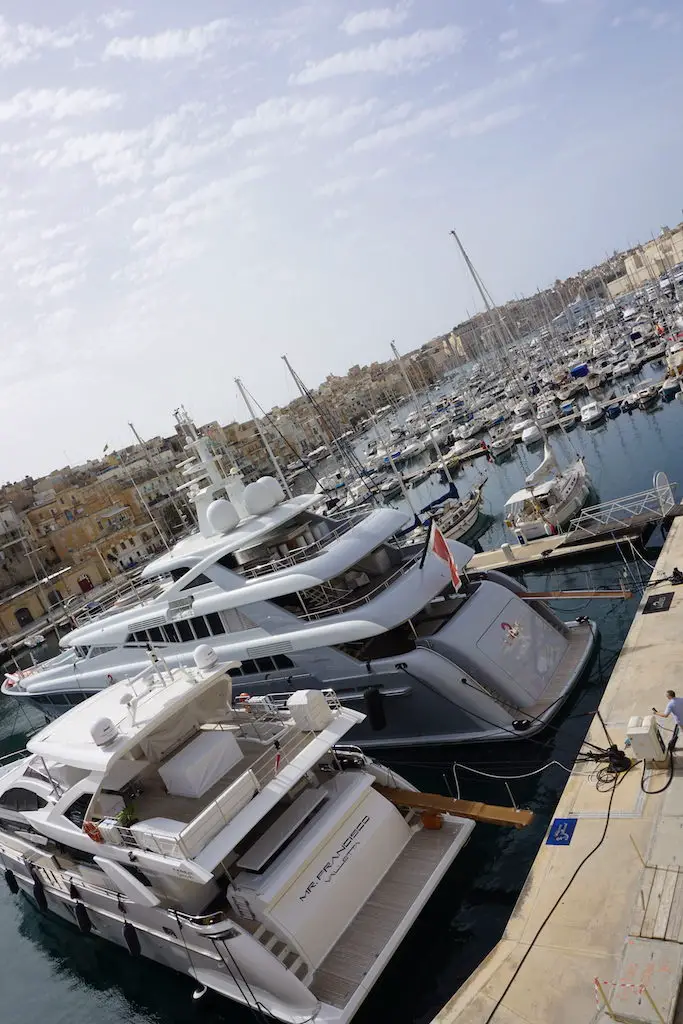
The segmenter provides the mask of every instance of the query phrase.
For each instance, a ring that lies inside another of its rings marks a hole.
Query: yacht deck
[[[370,897],[337,942],[315,973],[311,991],[322,1001],[342,1009],[349,1003],[380,956],[419,899],[432,876],[456,845],[459,850],[462,843],[457,843],[458,837],[464,842],[463,829],[469,832],[470,824],[445,818],[441,830],[422,829],[413,836]],[[408,921],[408,927],[416,915],[411,915]]]

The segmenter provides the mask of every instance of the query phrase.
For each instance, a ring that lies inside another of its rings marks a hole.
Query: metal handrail
[[[291,554],[252,568],[245,568],[242,574],[248,578],[254,578],[263,575],[270,575],[280,569],[289,567],[310,559],[314,553],[324,549],[334,540],[341,536],[363,519],[365,516],[356,516],[338,525],[337,529],[328,532],[325,536],[314,541],[310,544],[293,550]]]
[[[396,571],[386,578],[372,590],[345,603],[334,604],[331,602],[313,611],[305,611],[300,618],[310,621],[325,617],[331,613],[337,614],[367,604],[377,595],[393,584],[396,580],[407,572],[415,563],[414,559],[410,562],[399,566]]]
[[[623,516],[636,516],[648,512],[653,514],[653,518],[664,518],[674,503],[673,494],[677,484],[671,483],[664,487],[656,487],[621,498],[616,499],[583,509],[579,516],[571,521],[567,534],[568,535],[580,529],[589,529],[590,525],[606,525],[610,522],[621,523]]]

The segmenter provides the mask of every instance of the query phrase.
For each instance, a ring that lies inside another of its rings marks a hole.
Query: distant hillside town
[[[184,458],[179,430],[174,435],[143,440],[117,451],[106,450],[81,466],[66,466],[36,480],[30,477],[0,487],[0,639],[13,636],[70,599],[79,597],[148,561],[194,523],[194,510],[178,490],[183,478],[177,464]],[[200,428],[227,469],[234,468],[248,482],[272,471],[270,457],[261,436],[284,466],[292,466],[336,437],[363,429],[372,413],[398,403],[410,390],[395,360],[352,366],[344,376],[329,375],[320,386],[308,392],[301,381],[301,395],[284,407],[275,407],[257,419],[223,425],[215,421]],[[683,261],[683,223],[673,229],[663,228],[655,240],[608,258],[602,263],[530,296],[508,301],[497,310],[514,338],[587,327],[598,313],[644,285],[654,291],[679,278]],[[407,354],[403,365],[414,387],[421,391],[469,360],[481,357],[494,342],[489,314],[481,312]]]

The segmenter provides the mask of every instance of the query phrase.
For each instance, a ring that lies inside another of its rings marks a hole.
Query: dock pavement
[[[673,755],[672,783],[660,793],[645,794],[665,787],[669,771],[637,765],[601,792],[596,784],[596,764],[575,763],[551,823],[501,940],[435,1019],[432,1024],[605,1024],[612,1019],[637,1024],[683,1024],[683,998],[678,1006],[683,972],[683,748]],[[683,694],[683,587],[664,582],[647,587],[599,707],[610,736],[623,750],[628,719],[665,707],[667,688]],[[675,567],[683,568],[683,518],[675,519],[650,579],[665,581]],[[586,739],[602,748],[608,745],[603,727],[595,716]],[[643,612],[648,597],[669,594],[672,598],[658,601],[661,611]],[[669,728],[671,718],[659,722]]]

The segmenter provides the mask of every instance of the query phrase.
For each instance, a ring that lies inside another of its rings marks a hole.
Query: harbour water
[[[426,1023],[497,941],[521,888],[567,775],[563,768],[558,766],[510,784],[513,799],[537,812],[533,826],[519,832],[480,826],[357,1017],[358,1024],[389,1020],[394,1024]],[[53,1024],[84,1024],[88,1021],[175,1024],[195,1018],[205,1024],[227,1021],[245,1024],[253,1015],[209,995],[198,1004],[191,1001],[192,982],[148,961],[131,959],[128,953],[40,914],[35,908],[0,886],[0,957],[2,961],[2,1019],[13,1024],[32,1024],[44,1019]],[[529,773],[553,760],[571,765],[638,603],[635,597],[627,602],[563,601],[559,608],[564,615],[589,614],[601,629],[602,646],[591,670],[550,730],[536,740],[479,748],[439,748],[426,751],[403,751],[384,757],[424,789],[456,792],[458,784],[463,795],[503,803],[510,801],[503,782],[481,778],[461,767],[452,772],[453,761],[494,774],[509,775]],[[653,472],[664,470],[672,482],[683,481],[683,452],[680,441],[683,424],[683,402],[675,401],[647,413],[636,411],[587,432],[579,426],[566,437],[556,432],[551,437],[560,461],[584,455],[600,501],[651,487]],[[463,495],[486,473],[484,509],[490,519],[480,541],[483,547],[497,546],[505,538],[502,504],[539,460],[539,453],[520,449],[512,460],[497,467],[480,458],[456,475],[457,486]],[[619,578],[635,589],[650,571],[640,559],[625,551],[626,563],[617,552],[596,562],[527,575],[526,579],[536,590],[550,587],[613,587]],[[10,700],[0,704],[0,754],[21,745],[24,729]],[[444,488],[434,479],[414,489],[416,504],[424,505]],[[645,372],[659,377],[661,370]]]

